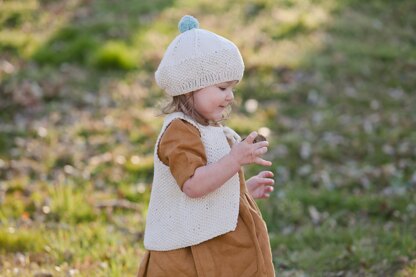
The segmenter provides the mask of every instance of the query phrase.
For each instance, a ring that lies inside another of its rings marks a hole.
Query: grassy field
[[[153,168],[153,146],[163,119],[157,116],[164,94],[154,83],[153,74],[167,45],[177,33],[177,23],[183,14],[192,14],[200,20],[201,26],[231,39],[239,46],[246,64],[245,77],[237,89],[233,115],[227,124],[244,135],[259,129],[269,134],[270,150],[268,154],[277,179],[275,192],[269,200],[258,201],[269,229],[277,276],[416,276],[416,16],[416,2],[412,0],[383,1],[333,0],[269,0],[219,1],[161,0],[154,1],[102,0],[2,0],[0,4],[0,276],[31,276],[42,273],[46,276],[134,276],[143,253],[142,239]],[[245,169],[248,178],[262,168],[251,165]]]

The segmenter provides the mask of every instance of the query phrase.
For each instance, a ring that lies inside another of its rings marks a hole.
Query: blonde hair
[[[162,108],[162,113],[166,115],[166,114],[170,114],[174,112],[181,112],[193,118],[200,124],[207,126],[211,124],[218,124],[223,121],[227,119],[230,115],[231,109],[227,110],[225,116],[224,114],[223,119],[218,122],[212,122],[203,117],[194,107],[194,92],[190,92],[190,93],[173,96],[171,101]]]
[[[205,126],[209,125],[209,121],[202,116],[199,112],[198,113],[194,107],[193,91],[189,93],[173,96],[171,102],[170,102],[162,108],[162,113],[165,114],[170,114],[174,112],[181,112],[193,118],[199,123]]]

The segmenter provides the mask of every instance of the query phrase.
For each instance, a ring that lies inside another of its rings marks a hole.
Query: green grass
[[[44,243],[45,245],[45,240],[40,230],[25,230],[23,227],[17,230],[12,227],[7,228],[9,229],[0,229],[0,250],[3,254],[9,252],[36,252],[42,250]]]
[[[177,22],[183,14],[193,14],[199,19],[201,26],[230,38],[241,50],[246,66],[245,77],[236,90],[236,104],[228,124],[244,136],[251,131],[266,127],[270,129],[268,158],[272,160],[276,183],[275,191],[269,200],[258,202],[268,226],[276,270],[279,276],[416,276],[416,196],[415,122],[416,19],[409,12],[416,8],[414,1],[299,0],[195,1],[184,0],[122,1],[115,6],[111,1],[6,1],[0,5],[0,269],[2,276],[30,276],[44,271],[57,276],[134,276],[143,253],[142,239],[153,168],[153,146],[163,119],[157,116],[163,94],[154,82],[154,72],[167,45],[177,34]],[[253,113],[245,109],[246,100],[258,99],[259,108]],[[250,166],[245,169],[247,178],[265,168]]]

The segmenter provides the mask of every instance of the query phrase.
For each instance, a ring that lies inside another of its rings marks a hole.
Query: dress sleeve
[[[198,129],[191,124],[180,119],[174,119],[166,129],[160,140],[158,150],[158,155],[161,161],[170,168],[172,174],[180,188],[182,191],[183,184],[191,177],[192,177],[196,169],[207,164],[207,160],[204,147]]]

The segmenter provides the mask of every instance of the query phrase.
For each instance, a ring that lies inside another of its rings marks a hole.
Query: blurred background
[[[177,23],[184,14],[191,14],[199,19],[201,27],[215,32],[235,42],[242,53],[246,66],[245,77],[236,90],[236,103],[230,120],[226,123],[244,136],[254,129],[268,136],[271,146],[268,154],[276,180],[275,190],[270,199],[257,201],[268,226],[277,276],[416,276],[416,16],[416,2],[412,0],[383,1],[335,0],[200,0],[136,0],[0,0],[0,276],[134,276],[144,252],[142,243],[144,224],[153,172],[153,147],[163,119],[158,115],[164,94],[155,84],[153,74],[168,44],[178,34]],[[246,179],[263,168],[252,166],[246,168]]]

